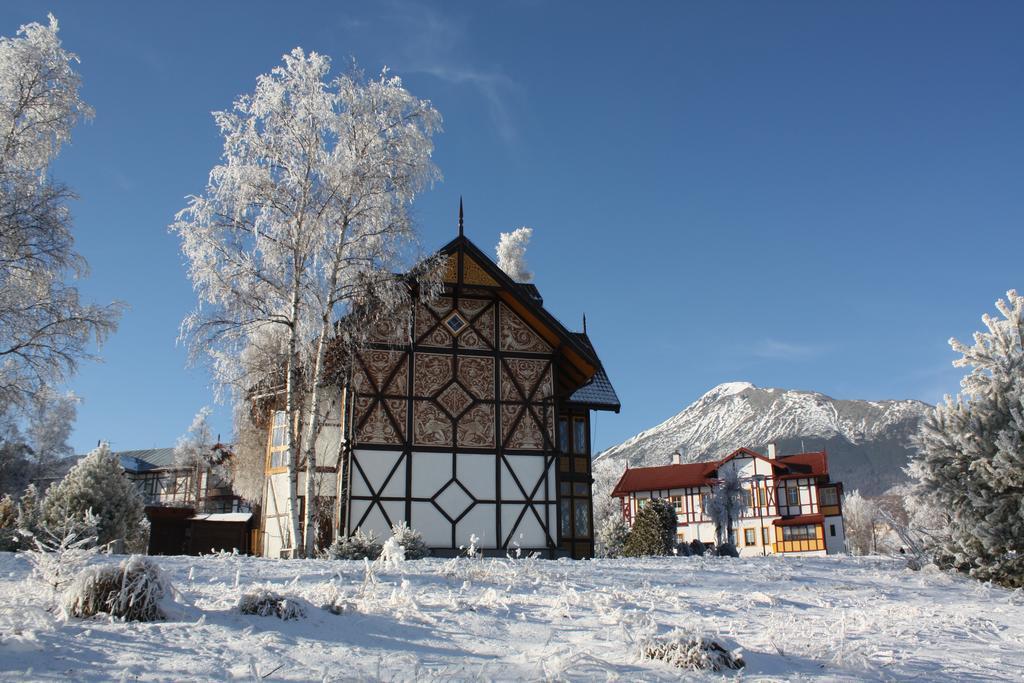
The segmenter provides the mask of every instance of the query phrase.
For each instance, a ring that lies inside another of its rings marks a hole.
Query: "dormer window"
[[[454,311],[444,320],[444,324],[453,335],[456,336],[468,325],[467,321],[460,315],[458,311]]]

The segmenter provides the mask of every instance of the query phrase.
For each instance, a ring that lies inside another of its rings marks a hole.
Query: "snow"
[[[42,589],[29,582],[28,563],[20,556],[0,552],[0,680],[224,680],[270,676],[273,680],[588,679],[678,680],[681,673],[665,663],[640,658],[639,644],[678,631],[716,637],[729,647],[738,646],[747,665],[742,674],[693,674],[711,680],[736,676],[759,680],[1007,680],[1024,671],[1024,595],[937,571],[909,572],[895,559],[849,557],[732,559],[691,557],[585,561],[430,559],[403,562],[386,569],[355,561],[279,561],[228,555],[156,558],[186,603],[170,621],[131,624],[107,618],[61,621],[40,608]],[[242,595],[265,589],[308,605],[306,618],[287,620],[241,614],[237,606]]]
[[[189,520],[194,520],[216,522],[248,522],[251,518],[253,513],[243,512],[237,512],[235,513],[213,513],[201,514],[190,517]]]

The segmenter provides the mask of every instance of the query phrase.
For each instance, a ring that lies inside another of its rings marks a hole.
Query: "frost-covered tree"
[[[223,480],[228,477],[225,468],[221,467],[221,460],[214,450],[215,440],[209,422],[209,417],[212,411],[209,407],[203,407],[195,416],[186,433],[179,438],[174,450],[174,463],[176,467],[190,471],[191,489],[189,496],[198,510],[203,502],[202,479],[204,472]]]
[[[7,494],[13,496],[19,495],[29,483],[31,466],[31,450],[22,434],[18,421],[10,406],[0,403],[0,494]]]
[[[128,550],[144,551],[148,542],[148,525],[141,496],[136,487],[125,477],[123,468],[106,443],[102,443],[72,468],[62,480],[48,491],[42,506],[42,525],[51,531],[70,520],[84,519],[89,511],[96,516],[97,542],[101,545],[123,541]]]
[[[284,339],[284,364],[260,368],[262,376],[247,379],[265,387],[282,386],[283,408],[294,418],[303,413],[301,434],[297,433],[297,419],[288,419],[291,543],[304,536],[305,547],[295,547],[297,555],[313,553],[315,506],[309,505],[304,521],[298,518],[298,470],[303,464],[310,475],[316,471],[315,441],[323,416],[320,387],[345,360],[345,355],[327,352],[361,340],[375,324],[409,303],[410,287],[392,274],[405,269],[415,235],[408,209],[416,194],[440,176],[432,161],[432,135],[440,128],[440,116],[429,102],[412,97],[398,78],[384,74],[368,80],[357,70],[329,79],[330,59],[298,48],[284,56],[282,65],[259,77],[254,92],[236,99],[233,109],[213,115],[224,139],[222,162],[211,170],[206,190],[177,215],[171,228],[180,236],[200,305],[183,323],[183,333],[196,353],[210,353],[219,386],[236,388],[239,376],[252,371],[236,362],[259,335]],[[305,500],[315,499],[315,476],[306,476]]]
[[[639,510],[623,546],[622,555],[628,557],[638,557],[650,555],[670,555],[675,545],[677,520],[674,509],[669,502],[659,499],[652,499],[645,502]]]
[[[883,530],[880,528],[881,518],[879,507],[875,501],[862,496],[858,489],[845,493],[842,500],[843,522],[844,530],[848,552],[853,555],[868,555],[878,552],[878,539]]]
[[[596,545],[596,553],[599,557],[612,558],[621,557],[630,529],[620,514],[606,517],[597,528]]]
[[[498,259],[497,264],[514,282],[531,282],[534,275],[528,271],[525,256],[527,246],[532,236],[533,229],[525,226],[508,233],[504,232],[500,234],[496,251]]]
[[[26,436],[32,452],[32,478],[48,476],[61,459],[73,456],[73,450],[69,443],[70,436],[77,416],[78,397],[71,392],[61,393],[45,387],[34,396],[26,430]]]
[[[971,369],[961,382],[962,392],[955,398],[949,396],[924,420],[916,437],[918,452],[913,461],[913,472],[918,476],[915,494],[930,499],[949,515],[949,536],[936,551],[940,559],[979,578],[1014,587],[1024,586],[1024,346],[1024,298],[1012,289],[1006,299],[995,302],[1001,317],[982,316],[986,330],[975,333],[972,346],[951,338],[950,345],[961,356],[953,364]]]
[[[233,420],[235,430],[232,448],[233,454],[231,462],[231,483],[234,493],[251,504],[258,505],[262,502],[266,454],[267,430],[256,423],[252,414],[252,406],[245,401],[236,401]]]
[[[21,414],[24,431],[10,406],[0,414],[0,491],[17,496],[33,480],[50,475],[61,459],[71,455],[72,450],[68,442],[76,415],[78,398],[72,393],[61,394],[43,386],[31,399]]]
[[[102,306],[82,303],[77,289],[66,281],[87,274],[87,262],[73,250],[70,214],[67,205],[75,193],[50,176],[50,166],[80,120],[92,117],[92,110],[79,96],[80,78],[74,67],[78,57],[62,48],[56,19],[50,14],[48,25],[33,23],[22,26],[14,38],[0,37],[0,405],[11,405],[26,411],[42,389],[60,383],[74,373],[80,360],[92,358],[90,343],[100,343],[115,330],[121,304]]]
[[[710,493],[704,500],[704,510],[715,525],[716,531],[716,541],[718,545],[735,542],[733,530],[734,522],[739,519],[747,503],[747,494],[743,487],[737,470],[733,467],[724,467],[719,472],[719,476]]]

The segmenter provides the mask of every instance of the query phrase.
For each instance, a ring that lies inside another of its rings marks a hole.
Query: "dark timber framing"
[[[514,547],[516,530],[527,515],[531,515],[544,533],[544,547],[522,548],[552,556],[590,557],[593,553],[593,510],[590,465],[590,406],[569,401],[570,395],[593,377],[600,365],[595,353],[551,316],[523,287],[512,281],[462,234],[460,209],[460,235],[439,251],[442,258],[455,257],[454,281],[446,282],[443,297],[452,299],[452,308],[461,312],[467,323],[455,333],[444,323],[450,314],[415,305],[407,321],[410,342],[374,341],[355,351],[351,371],[364,373],[370,388],[354,391],[351,373],[344,391],[344,441],[339,488],[343,495],[337,510],[339,530],[345,534],[363,525],[376,508],[389,526],[395,522],[387,504],[397,504],[407,520],[413,518],[414,503],[430,504],[450,524],[451,552],[467,539],[457,538],[457,524],[480,505],[494,505],[495,554],[504,554]],[[451,475],[430,497],[414,495],[413,453],[449,454]],[[416,444],[415,412],[418,402],[432,402],[451,423],[451,442],[440,445]],[[480,497],[459,479],[459,455],[465,454],[494,456],[494,497]],[[482,405],[494,412],[492,446],[460,446],[459,418]],[[551,351],[502,350],[502,319],[506,309],[523,321]],[[416,366],[418,354],[448,357],[451,376],[428,396],[417,395]],[[482,398],[460,378],[462,360],[476,357],[492,359],[493,365],[491,396]],[[573,523],[568,535],[563,534],[563,482],[568,484],[569,500],[586,498],[588,533],[576,535]],[[558,420],[563,416],[585,420],[585,446],[562,453],[559,447]],[[360,443],[360,430],[376,415],[383,415],[401,443]],[[375,485],[355,452],[385,452],[397,456],[384,478]],[[541,448],[512,448],[510,443],[523,420],[532,420],[541,433]],[[381,382],[376,379],[365,357],[371,351],[397,352],[401,356]],[[531,387],[521,383],[510,363],[514,358],[543,362],[543,367]],[[537,457],[541,468],[537,480],[523,480],[509,459],[518,456]],[[438,503],[438,498],[456,488],[470,501],[461,513],[454,516]],[[450,390],[470,399],[453,413],[439,399]],[[495,284],[466,283],[467,259]],[[443,348],[426,343],[440,326],[452,335],[451,345]],[[397,476],[404,476],[404,497],[384,493]],[[502,505],[522,506],[515,520],[506,528]],[[389,391],[399,373],[405,373],[405,392]],[[468,349],[459,342],[470,332],[481,342]],[[515,405],[516,415],[503,427],[503,409]],[[356,495],[352,489],[358,479],[369,495]],[[473,300],[472,315],[468,315],[459,304]],[[481,323],[489,318],[492,322],[491,337]],[[366,503],[360,514],[353,515],[355,503]],[[405,416],[398,414],[398,403],[405,406]],[[357,400],[370,401],[357,409]],[[552,396],[542,395],[549,385]],[[559,465],[568,457],[569,468]],[[426,310],[429,319],[417,318]],[[514,390],[502,385],[511,380]]]

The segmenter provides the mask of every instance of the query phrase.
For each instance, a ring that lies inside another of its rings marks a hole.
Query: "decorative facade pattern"
[[[516,351],[542,353],[551,353],[551,347],[546,343],[520,318],[516,315],[505,305],[501,304],[500,317],[501,321],[500,340],[500,350],[505,351]]]
[[[360,528],[384,535],[392,523],[406,519],[434,548],[458,548],[476,533],[481,548],[504,549],[514,543],[526,549],[565,552],[582,557],[591,553],[589,450],[572,451],[574,466],[567,469],[556,439],[560,411],[585,417],[587,407],[566,407],[560,387],[573,391],[593,369],[577,368],[572,380],[561,378],[561,363],[573,363],[590,352],[576,343],[576,336],[555,323],[539,308],[540,298],[504,283],[504,276],[467,241],[456,241],[457,249],[447,255],[442,276],[446,284],[443,296],[415,304],[406,323],[393,330],[375,330],[369,347],[358,352],[349,384],[352,439],[348,446],[346,508],[339,513],[344,534]],[[559,533],[565,477],[574,477],[583,483],[573,488],[574,521],[567,533]],[[574,349],[575,360],[566,360],[565,347]],[[558,338],[558,349],[546,340]]]

